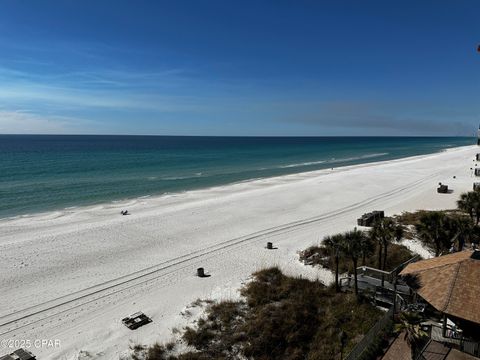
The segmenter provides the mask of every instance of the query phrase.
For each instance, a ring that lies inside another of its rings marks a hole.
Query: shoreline
[[[147,194],[135,197],[83,205],[73,205],[63,208],[54,209],[47,211],[15,215],[4,217],[0,217],[0,224],[3,222],[25,219],[32,219],[46,217],[50,217],[56,214],[60,217],[78,212],[86,212],[99,209],[111,208],[118,205],[118,210],[131,204],[136,205],[137,203],[147,199],[153,201],[159,201],[165,198],[174,197],[181,195],[198,192],[221,189],[243,184],[247,184],[269,180],[275,181],[277,179],[299,176],[318,176],[327,171],[344,170],[397,162],[419,159],[438,154],[459,150],[466,148],[474,147],[477,145],[465,145],[446,148],[432,153],[403,157],[394,159],[375,161],[369,161],[359,164],[338,166],[331,168],[325,168],[307,171],[297,172],[282,175],[262,177],[243,180],[223,184],[197,188],[175,192],[168,192],[156,194]]]
[[[130,342],[147,344],[171,339],[174,328],[189,321],[181,313],[196,299],[228,299],[238,297],[238,289],[256,270],[277,265],[286,275],[301,276],[327,283],[333,279],[333,273],[323,269],[309,268],[299,262],[297,252],[320,242],[324,236],[353,228],[359,215],[374,209],[384,209],[387,215],[419,209],[440,209],[452,207],[461,192],[471,189],[473,180],[469,168],[479,147],[472,145],[424,155],[381,162],[358,164],[330,170],[326,169],[240,183],[157,198],[147,198],[132,205],[131,216],[121,216],[118,209],[125,204],[72,212],[72,216],[26,218],[0,222],[0,270],[4,275],[0,284],[0,333],[19,338],[59,338],[62,343],[61,349],[33,351],[43,359],[77,359],[80,350],[88,351],[94,359],[117,359],[127,352]],[[145,312],[154,322],[133,332],[121,325],[121,318],[139,311]],[[436,194],[438,181],[448,183],[454,192],[450,194]],[[195,276],[195,268],[202,266],[211,277],[200,279]],[[271,241],[278,249],[271,251],[265,249],[266,241]],[[40,312],[30,320],[31,306]],[[89,287],[95,287],[95,294],[88,293]],[[69,303],[60,305],[66,299],[72,299]],[[130,281],[119,285],[120,279]]]

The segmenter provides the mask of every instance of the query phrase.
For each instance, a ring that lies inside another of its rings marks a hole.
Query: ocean
[[[83,136],[32,135],[0,135],[0,218],[10,217],[86,205],[90,205],[140,197],[179,192],[254,179],[342,166],[400,158],[437,152],[448,148],[475,144],[475,138],[449,137],[186,137],[164,136]]]

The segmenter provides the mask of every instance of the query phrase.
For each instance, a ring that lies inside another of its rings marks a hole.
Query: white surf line
[[[168,272],[164,271],[208,255],[263,237],[288,232],[305,225],[318,222],[356,210],[361,207],[398,194],[404,194],[405,190],[417,187],[442,172],[438,172],[376,196],[321,215],[284,224],[225,241],[166,261],[148,268],[111,280],[93,286],[34,306],[20,310],[0,318],[0,330],[10,325],[18,325],[4,330],[0,335],[4,335],[45,320],[71,310],[147,283],[188,267],[184,266]],[[34,317],[38,315],[46,315],[38,319]],[[33,320],[18,324],[23,320]]]

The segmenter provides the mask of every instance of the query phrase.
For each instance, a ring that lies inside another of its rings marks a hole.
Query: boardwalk
[[[376,301],[391,305],[393,304],[394,285],[387,281],[384,281],[384,285],[382,289],[382,281],[377,278],[361,274],[359,274],[357,279],[359,291],[365,293],[367,292],[373,295]],[[340,280],[341,286],[343,290],[353,289],[354,285],[354,280],[352,276],[348,277],[342,278]],[[410,292],[408,286],[404,285],[397,285],[397,294],[403,297],[410,297]]]

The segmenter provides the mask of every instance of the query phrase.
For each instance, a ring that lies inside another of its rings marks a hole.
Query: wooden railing
[[[396,306],[392,306],[384,315],[365,335],[354,347],[344,359],[347,360],[356,360],[361,359],[366,352],[378,339],[379,334],[393,323],[393,314],[401,308],[401,302],[404,302],[403,298],[397,293],[395,293],[390,290],[392,293],[392,301],[395,297]],[[363,266],[358,268],[359,272],[368,276],[377,277],[377,279],[381,279],[382,277],[386,280],[393,282],[395,281],[398,274],[406,265],[419,259],[418,254],[407,261],[398,266],[392,271],[388,272],[373,268]],[[351,286],[350,282],[354,279],[348,278],[342,278],[341,282],[343,286]],[[348,280],[348,284],[344,283]]]
[[[460,349],[461,351],[472,355],[478,357],[480,357],[480,343],[468,340],[462,340],[464,339],[461,340]]]
[[[390,283],[394,282],[397,275],[409,264],[418,261],[421,256],[417,254],[403,263],[399,265],[391,271],[386,271],[371,267],[363,266],[357,267],[358,274],[363,274],[380,280],[384,280]]]
[[[389,311],[373,326],[361,340],[350,352],[345,358],[345,360],[355,360],[360,359],[362,355],[378,338],[379,333],[385,329],[392,324],[393,319],[393,312],[394,310],[392,306]]]
[[[480,357],[480,343],[476,341],[463,337],[463,335],[457,333],[447,328],[446,336],[443,335],[443,327],[435,325],[431,325],[432,327],[430,335],[431,339],[440,342],[447,344],[465,353],[478,357]]]

